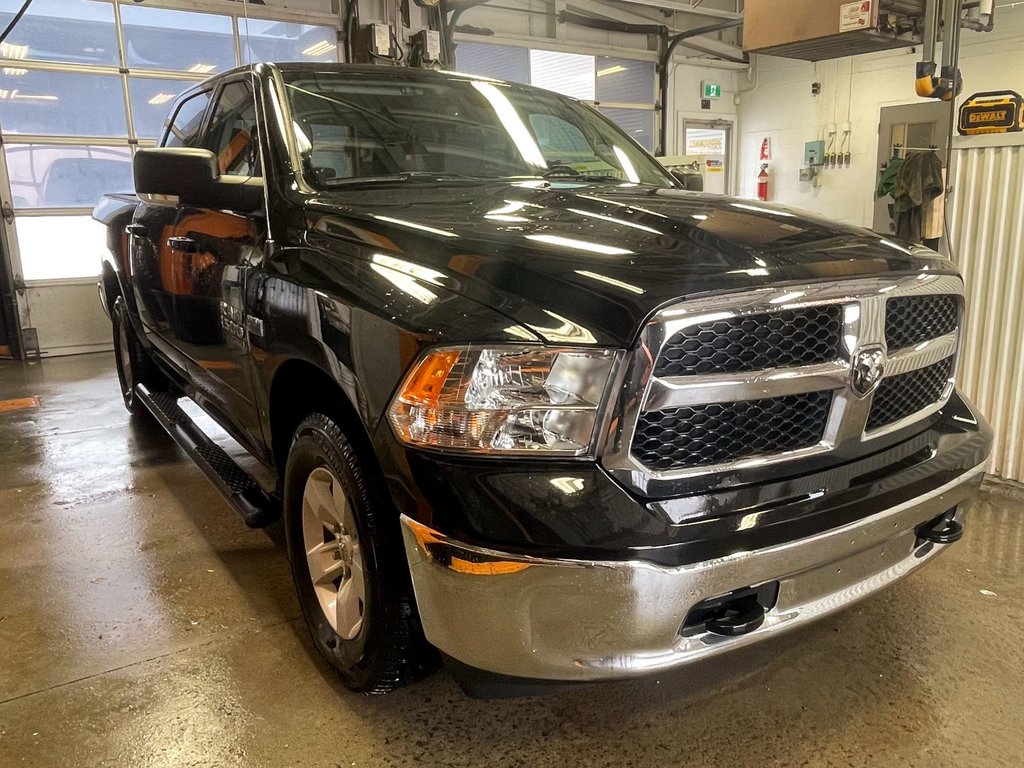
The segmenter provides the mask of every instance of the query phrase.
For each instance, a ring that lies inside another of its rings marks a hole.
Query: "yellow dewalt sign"
[[[976,135],[996,133],[1018,132],[1024,130],[1024,98],[1014,91],[976,93],[964,102],[960,109],[958,130],[961,135]]]

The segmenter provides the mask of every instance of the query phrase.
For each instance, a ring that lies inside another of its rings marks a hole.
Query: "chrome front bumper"
[[[955,506],[961,523],[981,480],[983,464],[931,492],[854,523],[786,544],[674,568],[637,561],[605,562],[535,558],[462,545],[403,515],[403,536],[420,616],[427,639],[443,652],[471,667],[506,675],[534,679],[587,681],[623,678],[664,670],[777,635],[833,612],[871,594],[929,561],[948,546],[919,542],[914,529]],[[694,605],[740,588],[779,581],[778,599],[760,628],[744,636],[726,637],[709,633],[681,636],[680,627]]]

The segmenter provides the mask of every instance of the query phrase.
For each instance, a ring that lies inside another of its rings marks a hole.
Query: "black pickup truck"
[[[138,150],[134,162],[136,194],[105,197],[94,215],[108,226],[110,252],[98,288],[112,325],[121,390],[129,410],[150,410],[253,527],[283,518],[297,593],[316,646],[354,691],[384,691],[416,677],[442,652],[465,681],[599,681],[657,672],[782,633],[861,599],[922,565],[959,538],[990,449],[991,430],[954,387],[964,310],[964,286],[953,264],[932,251],[772,205],[687,192],[628,136],[585,104],[537,89],[462,75],[396,68],[261,63],[200,83],[177,98],[159,147]],[[256,459],[248,473],[185,414],[179,398],[191,398]]]

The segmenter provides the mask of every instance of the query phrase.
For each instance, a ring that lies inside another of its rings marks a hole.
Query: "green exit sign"
[[[709,99],[720,99],[722,93],[720,84],[707,81],[702,81],[702,98]]]

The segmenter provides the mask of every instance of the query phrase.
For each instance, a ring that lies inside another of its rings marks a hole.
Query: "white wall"
[[[756,88],[739,96],[740,196],[755,197],[761,141],[767,136],[772,139],[771,200],[820,213],[855,225],[870,226],[873,218],[873,192],[877,174],[878,122],[882,106],[921,103],[914,91],[915,66],[920,57],[920,48],[852,57],[817,64],[757,55],[755,69]],[[1007,88],[1024,92],[1024,6],[999,8],[994,33],[985,34],[963,31],[960,67],[965,81],[963,98],[974,92]],[[799,180],[805,142],[824,138],[827,124],[834,122],[841,124],[848,119],[852,123],[851,167],[824,169],[819,189]],[[821,81],[822,91],[818,97],[811,96],[811,83]]]

